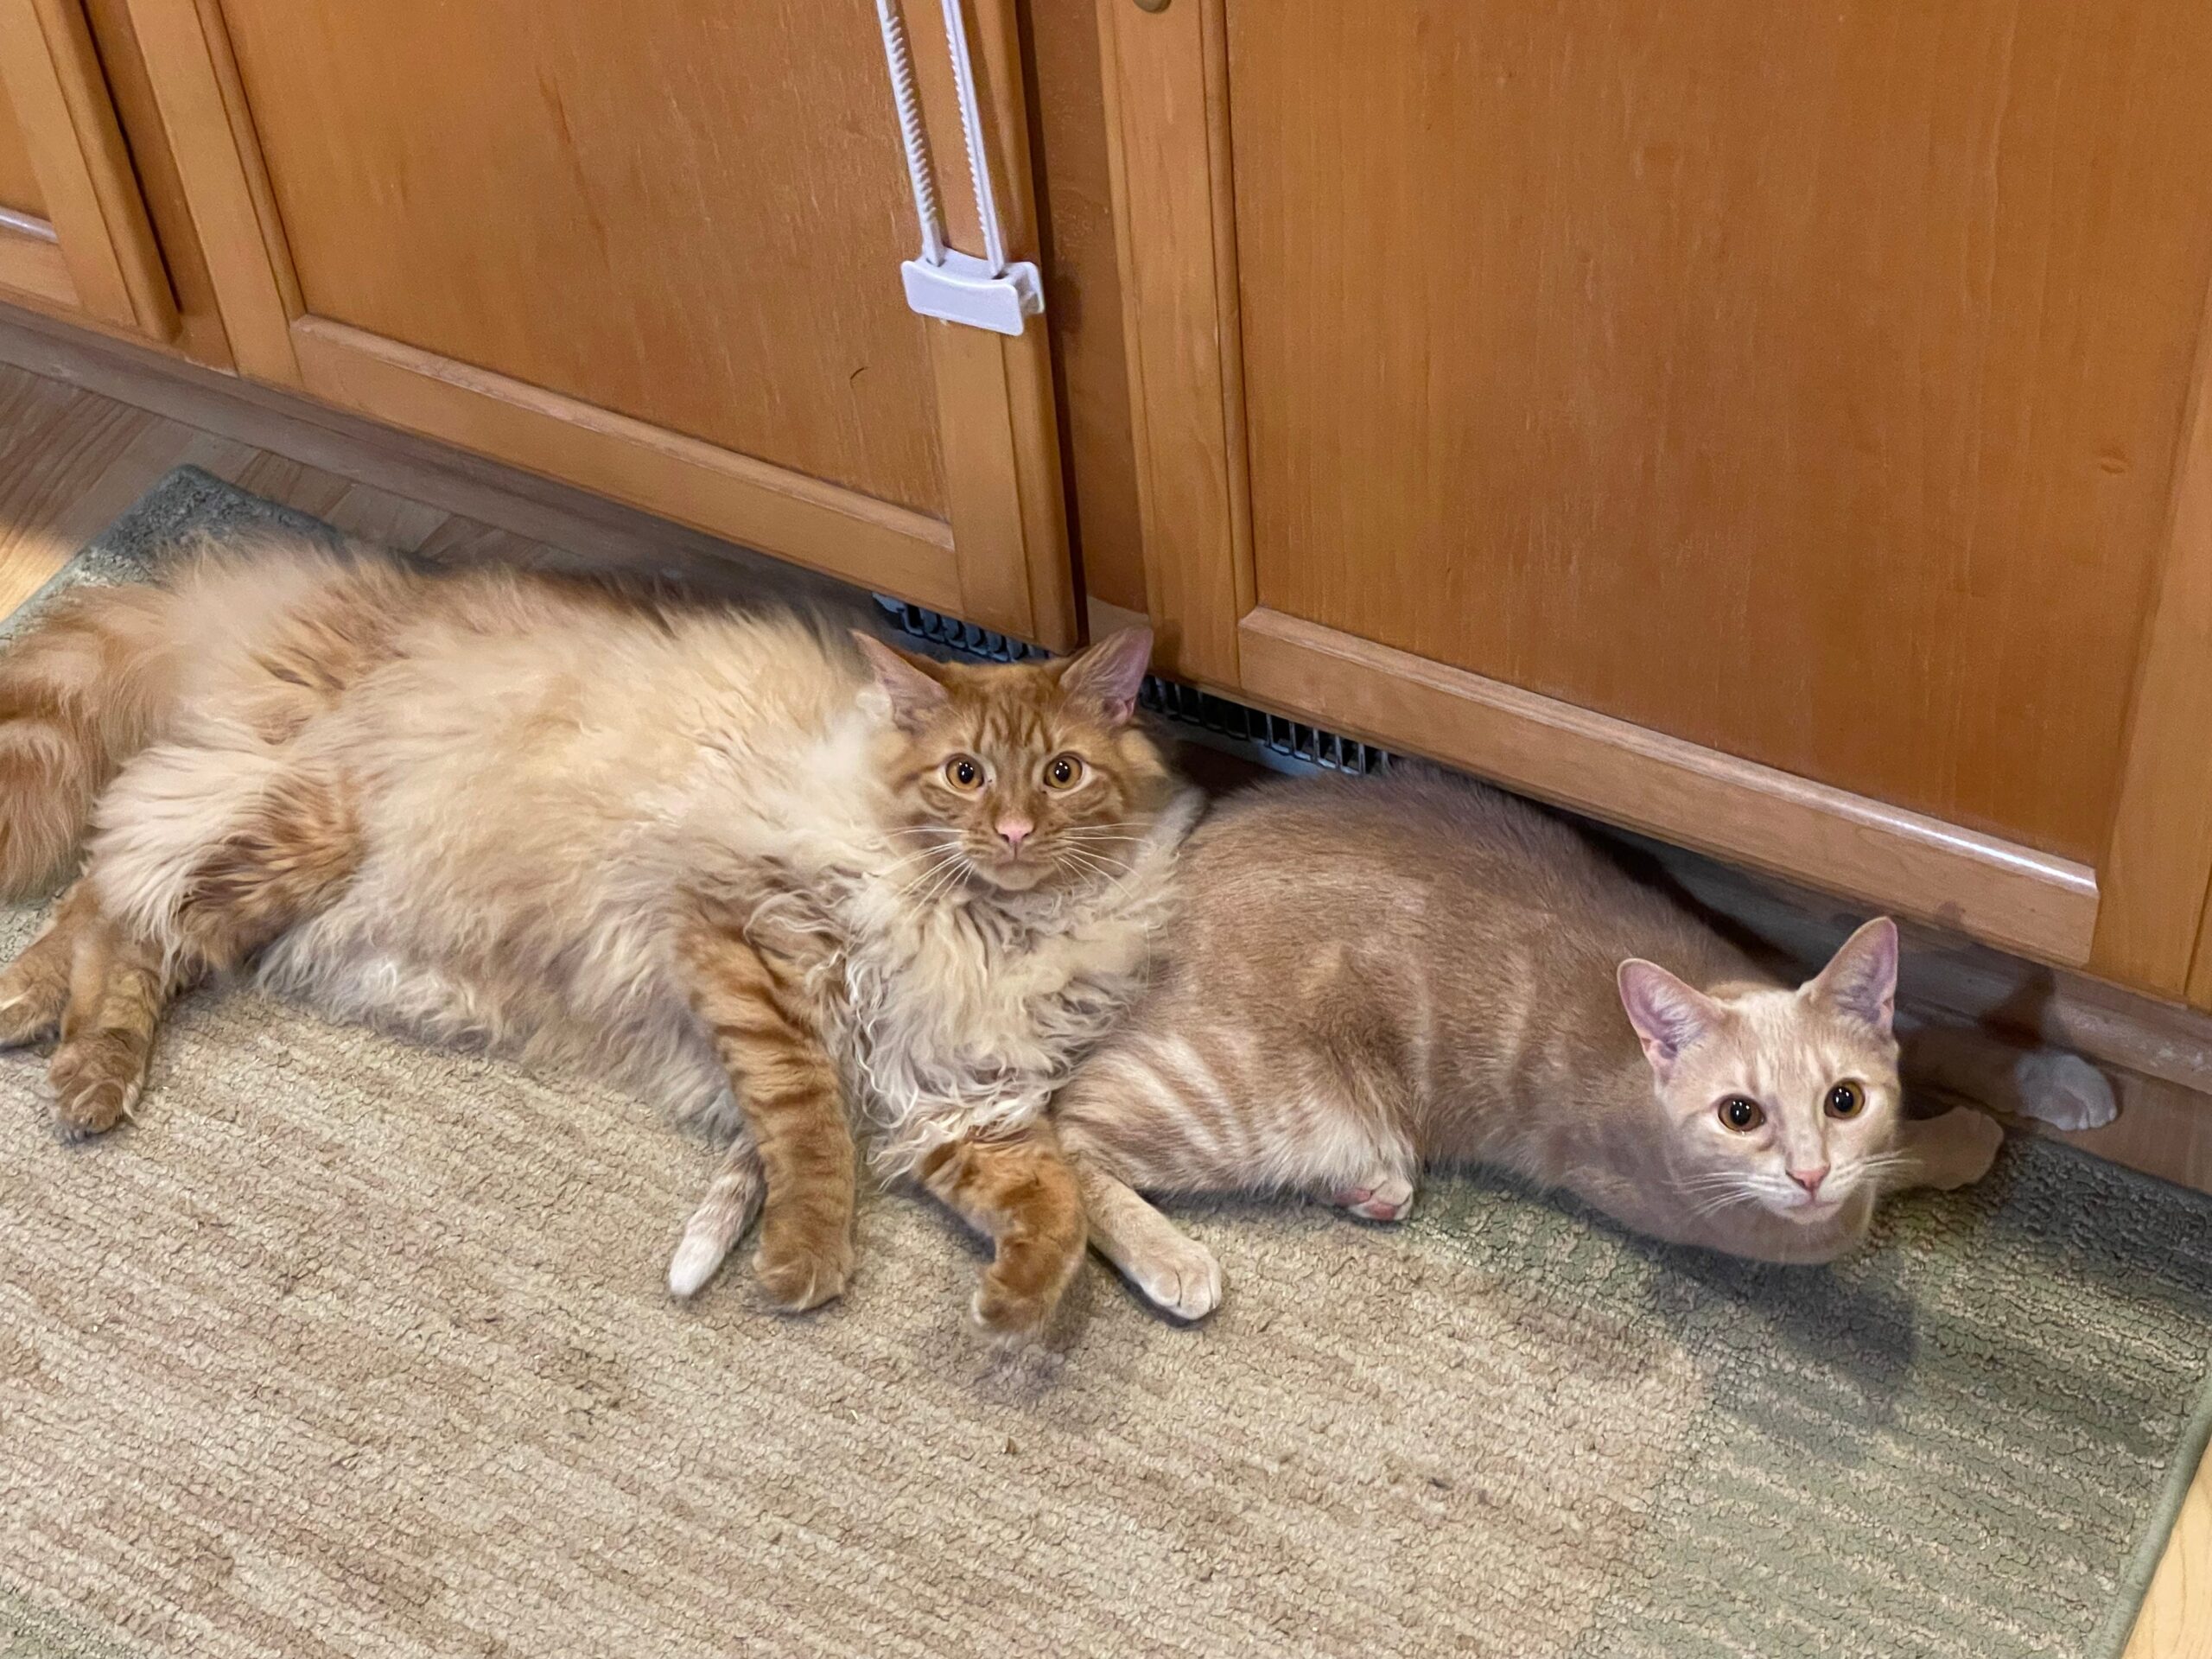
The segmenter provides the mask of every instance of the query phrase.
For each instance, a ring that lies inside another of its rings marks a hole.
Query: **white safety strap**
[[[911,49],[898,0],[876,0],[906,162],[919,226],[924,258],[932,264],[942,264],[945,248],[943,223],[920,108]]]
[[[1041,278],[1033,263],[1007,261],[991,178],[986,140],[961,0],[942,0],[948,44],[959,103],[963,137],[986,251],[981,259],[949,246],[916,84],[912,54],[899,0],[877,0],[877,10],[919,229],[921,256],[901,265],[908,306],[921,315],[1019,336],[1029,317],[1043,311]]]
[[[964,19],[963,0],[943,0],[944,16],[960,104],[963,134],[985,245],[986,261],[995,276],[1006,270],[1002,230],[998,219]]]

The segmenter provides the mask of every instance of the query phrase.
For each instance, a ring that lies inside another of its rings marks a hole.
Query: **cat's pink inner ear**
[[[1882,916],[1863,925],[1844,944],[1805,989],[1808,996],[1885,1033],[1891,1028],[1899,969],[1900,944],[1897,926],[1891,918]]]
[[[1090,702],[1102,709],[1111,722],[1122,725],[1133,718],[1148,664],[1154,638],[1149,629],[1140,626],[1119,630],[1071,659],[1059,681],[1065,696]]]
[[[1662,967],[1637,957],[1621,962],[1617,975],[1620,999],[1655,1072],[1663,1079],[1677,1058],[1718,1025],[1721,1011],[1710,999]]]
[[[950,701],[948,690],[922,664],[871,635],[856,629],[851,633],[869,664],[877,683],[888,698],[894,721],[903,729],[912,731]]]

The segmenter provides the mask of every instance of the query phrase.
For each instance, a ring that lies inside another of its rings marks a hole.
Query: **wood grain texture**
[[[2212,1457],[2206,1458],[2192,1484],[2125,1652],[2124,1659],[2212,1659]]]
[[[45,204],[45,216],[68,275],[73,304],[112,322],[131,321],[130,295],[111,249],[105,245],[98,200],[73,124],[70,107],[34,0],[0,0],[0,84],[3,82]]]
[[[219,467],[244,458],[244,448],[124,404],[7,368],[0,370],[0,605],[12,606],[35,590],[163,472],[184,461]]]
[[[177,332],[177,307],[99,54],[79,0],[29,0],[44,37],[54,77],[67,110],[70,140],[58,161],[61,168],[79,168],[95,215],[79,221],[75,210],[65,211],[64,202],[76,194],[77,183],[48,185],[54,225],[83,293],[92,288],[81,273],[86,249],[95,244],[102,264],[111,264],[125,291],[125,308],[98,313],[109,322],[129,325],[150,339],[166,341]],[[41,158],[49,179],[56,169],[52,158]]]
[[[2163,541],[2171,470],[2212,260],[2212,10],[2192,0],[2100,5],[1853,0],[1817,9],[1726,0],[1561,4],[1228,0],[1230,79],[1259,601],[1268,607],[2085,863],[2101,855],[2118,791],[2124,723]],[[1122,39],[1172,23],[1117,5]],[[1192,73],[1191,43],[1153,75]]]
[[[798,568],[568,484],[372,422],[292,392],[210,371],[121,338],[102,337],[30,314],[0,306],[0,361],[148,411],[267,456],[269,466],[297,463],[321,477],[349,481],[380,497],[416,502],[454,516],[433,538],[454,543],[473,556],[536,556],[560,563],[682,575],[710,588],[777,594],[799,604],[831,611],[852,604],[852,590]]]
[[[2201,917],[2194,957],[2187,987],[2187,995],[2192,1004],[2202,1008],[2212,1009],[2212,899],[2208,899],[2204,912]]]
[[[1090,7],[1061,3],[1025,4],[1033,84],[1030,105],[1039,183],[1049,325],[1058,406],[1062,413],[1073,531],[1087,595],[1134,613],[1144,610],[1144,574],[1118,259],[1116,246],[1098,24]]]
[[[0,219],[0,290],[10,290],[29,300],[56,309],[73,310],[78,307],[77,289],[50,226],[44,221],[27,219],[18,222]]]
[[[587,404],[321,319],[308,317],[294,326],[293,335],[306,385],[319,395],[486,454],[493,454],[835,574],[958,613],[963,595],[949,530],[938,520]]]
[[[87,26],[76,0],[0,0],[0,70],[80,307],[105,321],[164,340],[176,330],[177,314]]]
[[[171,344],[196,361],[226,369],[232,365],[204,256],[159,112],[142,51],[129,17],[127,0],[81,0],[118,123],[127,137],[130,163],[177,308],[178,330]]]
[[[3,85],[0,83],[0,207],[42,219],[47,212],[24,134]]]
[[[735,15],[656,3],[622,21],[578,3],[507,18],[529,49],[515,53],[492,12],[430,8],[403,40],[334,4],[213,8],[213,0],[129,0],[194,213],[213,223],[209,260],[240,367],[347,406],[1044,644],[1072,644],[1077,628],[1046,337],[944,336],[906,310],[896,275],[912,221],[877,39],[863,16],[761,8]],[[971,23],[1009,245],[1017,255],[1034,246],[1017,36],[1012,0],[978,0]],[[496,168],[447,166],[445,147],[499,157]],[[444,60],[454,53],[484,57],[481,72]]]
[[[1691,848],[1838,892],[2050,961],[2080,963],[2087,955],[2098,900],[2094,874],[2085,867],[1689,744],[1606,716],[1263,608],[1245,618],[1240,628],[1243,686],[1256,700],[1313,715],[1332,728],[1432,755],[1533,796]]]
[[[966,618],[1025,639],[1063,649],[1077,642],[1077,628],[1047,328],[1033,320],[1020,338],[933,321],[924,322],[937,397],[938,443]],[[964,13],[995,203],[1008,259],[1035,261],[1040,254],[1017,13],[1013,0],[971,0]],[[967,161],[941,8],[916,4],[906,14],[924,105],[925,122],[953,246],[974,254],[984,253],[978,207]]]
[[[2173,499],[2152,612],[2145,635],[2109,844],[2100,863],[2102,902],[2093,956],[2098,972],[2176,996],[2187,990],[2208,886],[2212,886],[2212,314],[2198,339],[2198,362],[2187,423],[2174,472]]]
[[[281,245],[281,227],[264,219],[264,208],[250,173],[251,118],[231,88],[226,41],[213,0],[203,9],[197,0],[123,0],[132,35],[139,48],[165,143],[176,165],[178,182],[207,266],[229,353],[240,372],[274,385],[298,385],[300,372],[289,338],[291,311],[270,248]]]
[[[1147,607],[1160,630],[1154,661],[1166,673],[1225,688],[1238,684],[1236,622],[1250,601],[1238,537],[1246,495],[1240,424],[1241,362],[1234,302],[1237,249],[1227,229],[1231,185],[1223,147],[1219,6],[1194,1],[1149,14],[1122,0],[1098,0],[1097,11],[1143,545]]]
[[[877,33],[866,10],[782,1],[730,9],[656,0],[616,10],[583,0],[453,6],[408,0],[365,10],[326,0],[230,0],[222,11],[306,311],[916,510],[941,513],[944,497],[934,447],[928,357],[896,278],[912,239],[912,215]]]

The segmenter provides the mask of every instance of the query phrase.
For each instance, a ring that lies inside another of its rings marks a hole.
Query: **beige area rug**
[[[760,1312],[739,1271],[681,1307],[659,1287],[665,1252],[713,1160],[640,1103],[490,1060],[413,1047],[232,989],[191,997],[164,1034],[139,1124],[95,1145],[63,1146],[46,1126],[36,1055],[0,1057],[0,1656],[491,1655],[1461,1654],[1512,1656],[2116,1654],[2197,1445],[2212,1330],[2212,1211],[2202,1201],[2044,1142],[2017,1147],[1980,1191],[1897,1204],[1873,1249],[1836,1270],[1765,1269],[1645,1245],[1492,1182],[1440,1183],[1404,1228],[1369,1229],[1316,1208],[1218,1205],[1184,1212],[1228,1266],[1230,1301],[1204,1329],[1168,1328],[1094,1268],[1047,1347],[995,1358],[963,1325],[978,1251],[935,1211],[894,1194],[866,1207],[859,1277],[844,1304],[796,1321]]]

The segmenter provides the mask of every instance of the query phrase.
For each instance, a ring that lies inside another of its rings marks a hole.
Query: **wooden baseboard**
[[[747,569],[782,594],[817,593],[826,603],[849,603],[853,590],[783,561],[561,482],[369,421],[298,393],[278,390],[0,303],[0,361],[536,542],[602,556],[609,564],[651,570],[700,560]]]
[[[76,290],[51,228],[41,221],[0,208],[0,288],[16,289],[48,304],[72,308],[76,304]]]
[[[2212,1015],[2075,973],[2016,957],[1942,930],[1905,922],[1899,1007],[1923,1017],[1967,1023],[2007,1041],[2073,1050],[2099,1065],[2113,1080],[2122,1108],[2120,1120],[2103,1129],[2059,1137],[2104,1158],[2212,1192]],[[1833,951],[1868,912],[1810,889],[1738,869],[1681,849],[1638,837],[1637,843],[1702,906],[1809,969]]]
[[[406,428],[435,439],[525,459],[550,474],[582,481],[612,499],[645,503],[683,519],[757,539],[791,559],[845,581],[870,581],[934,608],[959,610],[964,592],[950,527],[939,520],[493,373],[321,318],[303,318],[292,324],[291,335],[307,391],[342,408],[404,422]]]
[[[1769,767],[1263,607],[1239,621],[1239,669],[1244,690],[1260,703],[1297,709],[1333,729],[1389,745],[1419,732],[1425,753],[1539,798],[1793,879],[1833,882],[1841,890],[1870,895],[1900,915],[1919,916],[2048,961],[2079,963],[2087,959],[2099,903],[2094,873],[2082,865]]]
[[[2081,974],[2013,957],[1946,931],[1907,921],[1901,924],[1905,943],[1900,986],[1900,1002],[1929,1014],[1966,1020],[2022,1041],[2063,1047],[2193,1093],[2212,1097],[2212,1014],[2136,993]],[[1639,844],[1699,901],[1794,959],[1812,963],[1825,957],[1871,911],[1779,879],[1751,874],[1672,846],[1637,838]]]

